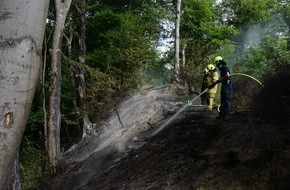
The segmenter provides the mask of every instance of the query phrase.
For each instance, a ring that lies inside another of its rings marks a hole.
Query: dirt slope
[[[139,149],[132,150],[124,157],[113,166],[105,170],[95,177],[81,189],[91,190],[96,189],[133,189],[199,189],[264,189],[290,189],[290,185],[289,181],[290,175],[290,140],[288,128],[282,124],[270,124],[263,121],[253,121],[248,113],[241,114],[236,113],[231,120],[225,121],[217,121],[210,118],[204,118],[202,113],[194,113],[188,113],[186,117],[181,117],[161,134],[151,139]]]
[[[290,134],[287,122],[273,122],[262,120],[248,112],[234,113],[231,119],[225,121],[215,120],[216,112],[197,111],[192,108],[184,111],[169,125],[163,131],[152,137],[147,136],[153,131],[142,132],[128,147],[126,151],[121,153],[112,149],[107,149],[104,154],[94,154],[84,161],[72,163],[68,169],[59,177],[43,185],[38,189],[53,189],[70,190],[74,189],[89,190],[181,190],[193,189],[198,190],[249,189],[276,190],[290,189]]]

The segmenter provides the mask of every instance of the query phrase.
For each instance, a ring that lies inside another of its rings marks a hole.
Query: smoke
[[[175,95],[172,94],[170,85],[153,88],[147,91],[143,91],[125,100],[118,106],[119,116],[114,111],[107,121],[104,121],[102,128],[103,130],[95,136],[85,138],[68,151],[63,154],[63,155],[68,163],[76,161],[80,161],[88,158],[94,153],[100,155],[107,151],[116,151],[120,153],[126,151],[129,146],[132,148],[131,144],[138,145],[143,142],[136,137],[141,133],[151,130],[153,125],[157,124],[165,118],[164,113],[176,106],[175,103]]]
[[[263,42],[264,42],[266,38],[283,38],[287,36],[287,27],[285,23],[280,15],[276,15],[271,17],[267,22],[263,22],[254,24],[248,27],[243,31],[241,30],[240,34],[237,36],[236,41],[237,47],[231,61],[234,62],[242,62],[246,56],[250,54],[251,52],[251,48],[255,47],[256,48],[262,48]]]
[[[253,46],[259,46],[264,38],[265,38],[266,34],[266,30],[265,29],[261,24],[256,24],[258,25],[254,25],[248,29],[249,30],[245,33],[244,42],[243,40],[243,45],[244,49],[248,49]]]

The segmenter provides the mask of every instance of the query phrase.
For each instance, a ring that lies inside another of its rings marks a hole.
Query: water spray
[[[154,136],[166,128],[168,125],[170,123],[183,111],[191,104],[202,95],[208,91],[210,89],[208,88],[206,89],[193,99],[187,103],[177,112],[169,119],[156,130],[151,136]]]

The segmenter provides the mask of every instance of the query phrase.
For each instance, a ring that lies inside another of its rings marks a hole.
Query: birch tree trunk
[[[35,91],[39,78],[42,62],[41,53],[42,55],[42,46],[49,0],[1,0],[0,3],[0,86],[0,160],[0,189],[6,190],[10,176],[13,171],[14,165],[22,138],[26,122],[28,118]]]
[[[180,16],[181,0],[177,0],[176,5],[176,13],[175,18],[176,16],[175,25],[175,53],[174,70],[174,78],[177,83],[179,83],[180,73],[179,55],[180,49],[179,51],[180,37],[179,31],[180,25]]]
[[[52,59],[51,64],[51,72],[49,102],[49,113],[47,138],[48,142],[48,163],[51,176],[52,175],[56,174],[58,170],[61,156],[60,155],[60,135],[61,115],[60,106],[61,84],[61,48],[63,35],[63,31],[66,18],[68,12],[71,4],[71,0],[65,0],[64,2],[60,0],[55,0],[56,20],[54,29],[53,40],[51,55]]]
[[[182,64],[181,77],[181,81],[183,82],[180,82],[184,85],[186,85],[186,68],[185,70],[186,64],[186,58],[185,54],[186,44],[185,44],[182,50]]]
[[[181,0],[177,0],[176,11],[176,15],[175,32],[175,56],[174,73],[174,78],[177,83],[180,83],[180,65],[179,61],[180,45],[180,31],[179,33],[180,27],[180,22]]]

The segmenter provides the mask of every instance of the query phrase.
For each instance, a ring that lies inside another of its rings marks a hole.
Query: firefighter
[[[218,56],[214,58],[214,63],[218,68],[220,72],[220,78],[218,82],[212,84],[215,84],[220,82],[222,83],[221,88],[221,95],[220,100],[221,102],[220,113],[217,119],[226,119],[230,118],[231,108],[231,99],[232,87],[232,83],[230,71],[228,67],[227,68],[227,63],[225,62],[221,56]],[[215,86],[217,85],[213,85],[210,87]]]
[[[208,64],[206,68],[208,71],[207,83],[207,87],[211,85],[211,84],[215,84],[218,80],[219,79],[219,75],[216,68],[213,64]],[[212,110],[213,106],[214,99],[217,91],[218,85],[214,85],[214,87],[210,88],[209,89],[206,94],[207,111],[208,110]]]
[[[203,78],[201,92],[202,93],[208,86],[208,79],[209,73],[206,67],[205,69],[204,67]],[[201,101],[202,105],[206,105],[207,103],[207,96],[205,93],[201,95]]]

